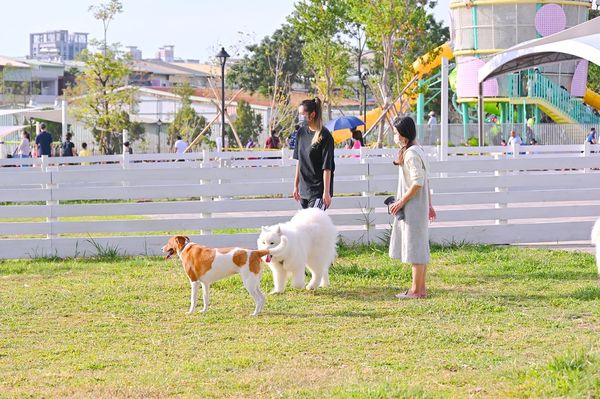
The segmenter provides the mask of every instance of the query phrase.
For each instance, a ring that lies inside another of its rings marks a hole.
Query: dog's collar
[[[181,250],[178,251],[178,255],[180,255],[191,242],[189,239],[187,239],[184,245],[181,249]]]

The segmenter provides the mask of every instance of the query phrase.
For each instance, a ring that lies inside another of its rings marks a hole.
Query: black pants
[[[308,199],[302,198],[300,202],[300,203],[303,209],[305,209],[315,207],[322,209],[322,210],[326,210],[325,204],[323,202],[322,197],[317,197]]]

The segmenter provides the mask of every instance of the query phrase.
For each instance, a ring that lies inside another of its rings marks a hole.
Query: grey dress
[[[430,259],[429,237],[428,226],[429,205],[428,166],[425,153],[419,145],[414,145],[405,152],[404,163],[399,169],[399,178],[397,199],[401,198],[408,190],[414,181],[422,187],[416,195],[406,203],[404,208],[405,218],[402,222],[394,218],[389,248],[389,256],[394,259],[399,259],[402,263],[415,264],[428,264]]]

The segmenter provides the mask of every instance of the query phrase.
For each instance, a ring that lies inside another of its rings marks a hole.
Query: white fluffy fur
[[[595,245],[596,249],[596,262],[599,275],[600,275],[600,217],[596,222],[592,230],[591,236],[591,240],[594,245]]]
[[[311,271],[312,277],[306,288],[311,290],[316,288],[329,286],[329,268],[336,256],[336,249],[337,231],[330,218],[324,211],[316,208],[308,208],[300,211],[288,222],[268,227],[263,227],[257,242],[259,249],[269,249],[277,247],[283,237],[287,238],[288,243],[280,250],[271,252],[272,258],[268,265],[273,273],[274,285],[273,293],[283,293],[290,277],[294,288],[303,288],[305,283],[305,267]]]

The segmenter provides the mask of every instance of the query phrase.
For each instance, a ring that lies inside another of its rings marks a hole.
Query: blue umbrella
[[[361,125],[366,124],[362,120],[354,116],[341,116],[343,117],[336,118],[331,120],[325,124],[325,127],[331,132],[342,129],[351,129]]]

